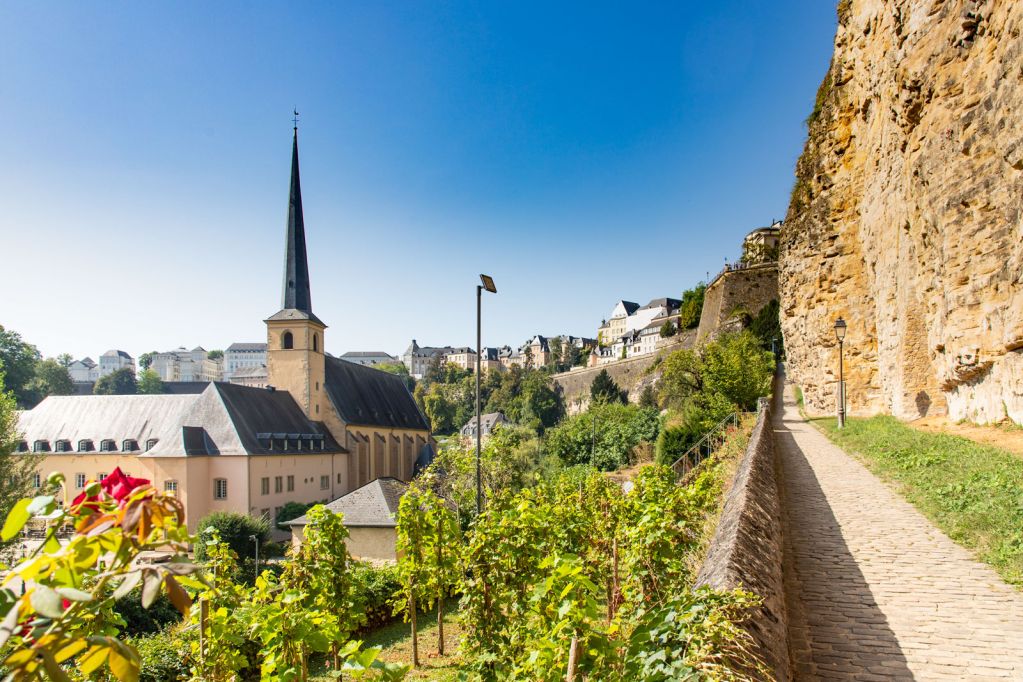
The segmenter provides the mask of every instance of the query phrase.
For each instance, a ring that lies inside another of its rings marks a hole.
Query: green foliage
[[[956,436],[918,431],[891,417],[880,416],[868,419],[848,419],[844,429],[838,430],[834,419],[821,420],[825,433],[840,446],[859,454],[872,471],[887,480],[896,482],[903,495],[955,541],[969,548],[998,571],[1007,582],[1023,586],[1023,459],[1011,453]]]
[[[618,385],[612,378],[606,368],[602,369],[594,378],[591,384],[590,391],[591,400],[595,403],[626,402],[623,392]]]
[[[180,622],[182,618],[181,614],[165,595],[161,595],[147,608],[142,606],[141,586],[114,602],[113,610],[125,622],[120,631],[126,635],[135,637],[160,632],[168,625]]]
[[[137,381],[134,373],[129,367],[124,367],[102,377],[96,383],[92,392],[97,395],[119,395],[136,394],[138,391]]]
[[[680,329],[693,329],[699,326],[700,320],[706,288],[706,284],[700,283],[695,288],[683,291],[679,313],[679,325]]]
[[[13,393],[4,391],[4,374],[0,369],[0,518],[7,518],[16,501],[44,491],[34,491],[33,480],[37,464],[41,461],[40,457],[26,453],[15,454],[17,444],[20,439],[20,435],[17,430],[18,422],[16,402]],[[14,538],[0,543],[0,551],[10,546]]]
[[[410,392],[414,391],[416,386],[415,380],[409,373],[408,369],[403,362],[386,362],[373,365],[373,368],[382,371],[401,377],[406,386]]]
[[[287,522],[300,517],[315,505],[315,503],[305,503],[290,501],[282,506],[279,511],[275,520],[276,526],[283,530],[290,530],[290,526],[282,525]]]
[[[390,621],[393,616],[392,598],[401,588],[397,567],[392,565],[374,566],[366,563],[352,562],[353,593],[356,603],[354,610],[362,614],[363,629],[376,628]]]
[[[763,348],[772,349],[772,341],[776,341],[775,348],[780,353],[782,349],[781,345],[783,338],[780,323],[780,306],[777,299],[773,299],[762,308],[752,320],[749,326],[749,331],[759,339]]]
[[[31,390],[39,401],[50,395],[71,395],[74,389],[71,377],[67,369],[56,360],[51,358],[38,362],[35,368],[35,375],[31,383]]]
[[[656,439],[658,430],[658,415],[655,409],[617,403],[594,403],[587,412],[570,417],[545,433],[545,449],[567,465],[588,464],[600,470],[613,470],[630,463],[632,450],[641,442],[652,442]]]
[[[691,430],[683,426],[669,426],[661,429],[656,442],[655,451],[655,459],[658,464],[670,466],[692,446]]]
[[[215,349],[208,352],[207,356],[209,360],[222,360],[224,356],[224,350]]]
[[[661,364],[661,378],[658,384],[661,404],[667,407],[680,407],[694,395],[704,390],[703,366],[702,357],[698,350],[688,349],[681,349],[666,356]]]
[[[137,650],[140,659],[139,682],[175,682],[187,678],[189,674],[189,665],[187,659],[181,655],[185,645],[177,634],[168,632],[161,632],[149,636],[132,638],[127,641]]]
[[[830,94],[833,86],[833,77],[831,68],[830,67],[817,91],[813,109],[807,118],[805,122],[808,128],[812,127],[819,117]],[[841,15],[841,5],[840,10]]]
[[[199,537],[204,538],[210,535],[209,529],[214,529],[220,541],[226,543],[235,554],[246,559],[255,556],[255,543],[249,538],[254,535],[262,546],[270,539],[270,522],[265,519],[258,519],[237,512],[215,511],[200,519],[196,527]],[[196,560],[203,561],[207,559],[206,550],[209,545],[205,542],[198,542],[195,547]]]
[[[6,329],[0,324],[0,370],[5,376],[4,390],[13,393],[19,408],[28,409],[35,405],[39,399],[32,387],[31,383],[35,375],[35,367],[41,356],[35,346],[24,342],[19,333]]]
[[[677,334],[678,330],[674,323],[670,320],[666,320],[662,325],[659,330],[659,334],[661,338],[668,338],[673,337]]]
[[[747,331],[734,334],[726,334],[714,342],[705,346],[702,353],[703,375],[707,391],[721,394],[732,403],[747,411],[755,409],[758,398],[768,394],[774,370],[774,359],[770,352],[763,350],[757,337]]]
[[[651,384],[647,384],[644,388],[640,396],[639,403],[638,403],[640,407],[649,408],[657,408],[658,405],[656,392]]]
[[[140,370],[147,370],[151,367],[154,357],[157,353],[157,351],[153,351],[149,352],[143,353],[138,357],[137,363]]]
[[[150,369],[145,369],[138,374],[137,391],[140,394],[160,394],[164,392],[164,387],[163,382],[159,375],[154,371]]]

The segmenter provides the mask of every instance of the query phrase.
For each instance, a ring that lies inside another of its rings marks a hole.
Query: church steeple
[[[282,300],[282,308],[298,310],[312,315],[310,284],[307,257],[302,203],[296,125],[294,132],[289,204],[287,224],[285,265]]]

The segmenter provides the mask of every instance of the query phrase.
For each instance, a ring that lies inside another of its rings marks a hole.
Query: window
[[[17,452],[27,452],[29,448],[28,447],[28,443],[24,440],[20,440],[17,445]]]
[[[330,483],[329,476],[323,474],[320,478],[320,485],[321,489],[325,489],[329,488]]]
[[[342,475],[341,473],[337,473],[337,483],[340,484],[342,483]]]
[[[55,442],[55,452],[71,452],[71,444],[69,440],[60,439]]]
[[[33,452],[47,452],[50,450],[49,443],[47,440],[36,440],[33,444]]]
[[[313,352],[318,351],[318,335],[314,333],[313,336]]]
[[[294,475],[287,475],[287,491],[290,492],[294,491],[295,487],[295,479]]]
[[[228,495],[228,490],[227,479],[222,478],[214,479],[214,499],[221,500],[227,499]]]
[[[282,334],[282,349],[293,349],[293,336],[291,332],[287,331]]]
[[[101,482],[107,477],[107,473],[100,473],[97,475],[97,479],[100,483]]]
[[[93,441],[90,439],[83,439],[78,442],[78,452],[88,452],[94,449]]]
[[[137,451],[139,448],[137,440],[133,439],[125,439],[122,443],[122,451],[127,452]]]
[[[86,482],[86,475],[83,473],[75,473],[75,481],[76,489],[84,489]]]
[[[101,439],[100,452],[111,452],[115,451],[115,444],[114,440],[110,439]]]
[[[152,449],[157,444],[158,440],[159,439],[153,438],[151,438],[146,440],[146,451],[148,451]]]
[[[262,477],[261,480],[261,494],[265,495],[269,494],[270,486],[270,481],[269,477]]]
[[[41,487],[41,476],[38,472],[33,475],[33,487],[37,489]]]
[[[283,476],[276,476],[274,482],[274,493],[281,493],[283,490]]]
[[[178,482],[175,480],[167,480],[164,484],[164,488],[165,492],[176,493],[178,489]]]

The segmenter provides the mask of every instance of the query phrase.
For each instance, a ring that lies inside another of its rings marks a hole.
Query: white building
[[[670,298],[658,298],[639,308],[626,318],[625,332],[639,331],[645,329],[655,318],[669,316],[677,312],[681,305],[681,300]]]
[[[160,377],[164,382],[197,382],[220,381],[222,372],[222,362],[209,359],[207,350],[199,346],[190,351],[182,347],[172,351],[154,354],[151,367]]]
[[[92,383],[98,380],[100,373],[99,366],[91,358],[87,357],[80,360],[76,360],[69,365],[68,371],[74,383]]]
[[[108,375],[122,368],[130,368],[134,374],[135,368],[135,363],[133,358],[127,353],[121,350],[112,349],[104,353],[100,356],[99,367],[99,377]]]
[[[231,376],[229,382],[233,384],[248,386],[259,388],[266,388],[268,384],[268,371],[265,365],[238,368]]]
[[[382,351],[350,351],[341,355],[340,359],[357,364],[370,366],[380,364],[396,363],[399,362],[398,358]]]
[[[267,343],[241,343],[237,342],[232,344],[224,351],[222,381],[231,381],[236,372],[244,368],[265,367],[267,360]]]
[[[402,361],[408,370],[410,375],[417,380],[421,380],[430,364],[436,355],[444,356],[456,350],[450,346],[440,347],[420,347],[414,338],[410,345],[402,357]]]

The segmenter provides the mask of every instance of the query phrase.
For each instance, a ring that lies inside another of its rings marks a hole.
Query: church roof
[[[344,452],[321,423],[309,421],[289,393],[215,382],[209,383],[201,393],[126,395],[49,396],[33,409],[19,413],[18,429],[29,446],[36,440],[47,440],[52,445],[58,439],[71,441],[74,448],[80,440],[92,440],[97,447],[102,440],[114,440],[116,452],[121,452],[125,440],[137,441],[139,456],[148,457],[194,455],[256,455],[273,453],[314,454]],[[323,449],[309,449],[309,439],[323,440]],[[147,450],[147,442],[155,439],[155,444]]]
[[[419,409],[401,377],[386,372],[333,357],[325,357],[325,380],[327,393],[340,416],[346,423],[359,425],[422,430],[429,430],[429,424]]]
[[[409,485],[392,477],[383,477],[374,480],[325,505],[330,511],[344,514],[343,522],[347,527],[395,527],[397,514],[401,498],[408,489]],[[308,526],[308,518],[304,515],[285,524],[291,526]]]
[[[297,136],[297,127],[294,132],[289,202],[286,233],[286,248],[281,310],[267,320],[308,319],[323,324],[312,311],[311,302],[311,290],[307,254],[300,182]]]

